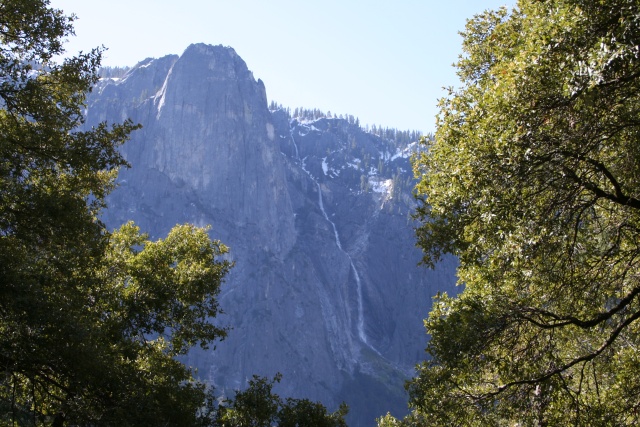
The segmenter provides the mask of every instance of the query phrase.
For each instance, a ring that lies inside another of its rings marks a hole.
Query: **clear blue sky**
[[[66,45],[69,54],[103,45],[108,48],[103,65],[133,65],[142,59],[182,53],[189,44],[200,42],[230,46],[244,59],[256,78],[264,81],[269,99],[293,108],[301,106],[357,116],[362,123],[430,132],[434,130],[437,99],[445,94],[441,87],[458,84],[453,66],[460,52],[461,37],[457,33],[463,29],[467,18],[484,10],[514,5],[516,0],[398,0],[392,1],[336,0],[314,1],[284,0],[85,0],[50,0],[52,6],[77,15],[76,34]]]

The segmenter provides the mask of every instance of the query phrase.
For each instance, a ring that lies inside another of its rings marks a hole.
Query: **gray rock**
[[[214,321],[233,327],[227,339],[211,351],[194,350],[185,361],[198,369],[198,375],[225,394],[244,387],[253,374],[271,376],[280,371],[284,378],[276,391],[283,395],[322,401],[332,411],[344,400],[351,406],[350,425],[374,425],[374,418],[390,411],[398,416],[406,412],[405,380],[411,376],[415,364],[423,358],[427,339],[422,324],[436,291],[453,291],[455,262],[448,259],[433,272],[417,265],[421,254],[414,246],[410,169],[407,144],[378,137],[345,120],[325,118],[309,122],[293,121],[285,111],[268,111],[264,83],[256,81],[242,59],[231,48],[198,44],[189,46],[182,55],[142,61],[121,80],[103,79],[88,99],[87,125],[129,117],[144,126],[122,150],[133,168],[122,172],[103,219],[112,229],[132,219],[153,237],[163,237],[175,223],[212,224],[211,235],[231,247],[230,257],[237,263],[223,287],[220,299],[224,314]]]

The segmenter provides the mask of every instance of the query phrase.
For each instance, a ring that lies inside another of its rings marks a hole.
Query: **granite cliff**
[[[321,401],[332,411],[343,400],[351,406],[350,425],[373,425],[375,417],[390,411],[400,416],[407,409],[403,385],[418,361],[424,358],[426,339],[421,320],[427,315],[432,295],[439,291],[453,291],[455,262],[446,260],[433,271],[417,266],[421,254],[413,245],[410,155],[417,145],[369,133],[352,121],[340,118],[296,119],[283,109],[269,110],[264,83],[255,79],[245,63],[231,48],[198,44],[189,46],[182,55],[143,60],[119,79],[105,78],[96,86],[87,103],[87,126],[102,121],[121,121],[128,117],[144,126],[122,150],[133,168],[121,171],[118,187],[111,196],[103,219],[111,229],[132,218],[153,237],[163,237],[174,224],[186,222],[212,226],[211,235],[229,245],[235,265],[219,298],[225,313],[215,321],[232,327],[228,338],[211,351],[194,350],[186,361],[198,369],[198,375],[224,394],[243,387],[253,374],[271,376],[280,371],[284,376],[277,393]]]

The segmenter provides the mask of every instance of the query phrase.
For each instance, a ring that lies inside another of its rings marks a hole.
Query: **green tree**
[[[515,10],[488,11],[470,20],[463,35],[463,55],[456,66],[463,85],[441,101],[435,140],[425,142],[429,148],[414,163],[421,203],[417,213],[422,222],[416,234],[427,264],[432,265],[446,253],[459,257],[458,279],[464,291],[456,297],[439,295],[425,324],[432,337],[427,349],[431,359],[420,366],[417,377],[408,384],[413,412],[406,423],[434,425],[637,425],[640,420],[640,149],[640,4],[630,0],[520,0]]]
[[[131,122],[110,126],[104,123],[84,132],[76,130],[82,124],[85,95],[97,79],[101,53],[98,49],[57,63],[55,58],[64,52],[61,42],[73,32],[73,19],[50,7],[48,0],[0,0],[0,425],[111,425],[115,426],[206,425],[211,421],[213,406],[210,391],[193,380],[191,372],[174,358],[198,342],[204,345],[226,332],[208,321],[218,313],[216,295],[230,264],[220,258],[227,248],[208,237],[207,230],[179,225],[163,240],[151,242],[131,223],[110,234],[98,218],[119,167],[127,166],[117,149],[136,127]]]
[[[347,406],[343,403],[336,412],[330,414],[322,404],[304,399],[297,399],[291,398],[283,399],[272,391],[274,384],[282,379],[279,373],[272,381],[255,375],[249,382],[249,386],[245,391],[237,391],[234,399],[223,402],[218,409],[217,418],[215,425],[221,427],[269,427],[273,426],[284,427],[346,427],[345,417],[348,411]]]

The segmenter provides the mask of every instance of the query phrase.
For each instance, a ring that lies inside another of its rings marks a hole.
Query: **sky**
[[[313,1],[286,0],[110,0],[50,0],[51,6],[77,16],[74,26],[76,35],[69,38],[65,46],[69,55],[104,45],[108,49],[103,58],[103,66],[132,66],[143,59],[181,53],[192,43],[230,46],[244,59],[255,78],[264,81],[268,99],[293,109],[297,107],[316,108],[336,114],[351,114],[365,124],[425,132],[434,132],[438,99],[446,94],[443,88],[459,84],[453,65],[461,51],[461,38],[458,32],[463,30],[467,19],[485,10],[514,5],[517,0],[367,0],[335,0]]]

